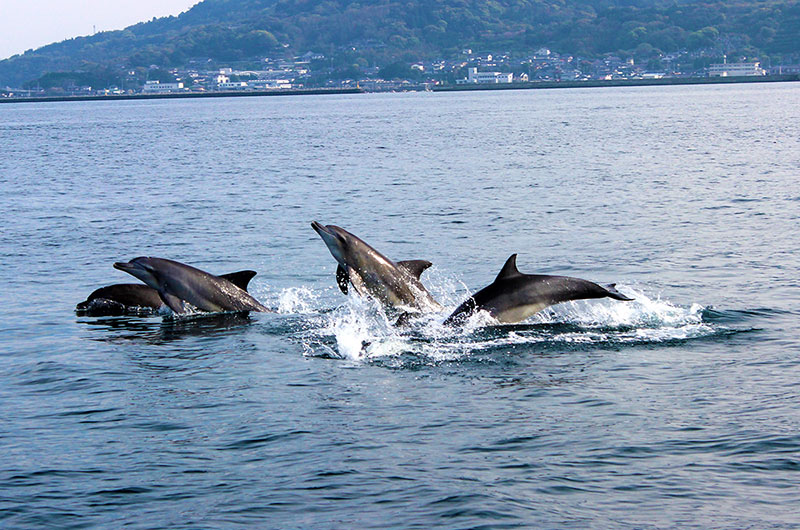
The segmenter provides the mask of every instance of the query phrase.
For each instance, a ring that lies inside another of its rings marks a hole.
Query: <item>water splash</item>
[[[532,323],[547,324],[571,324],[585,329],[581,332],[558,334],[552,340],[562,340],[568,342],[599,342],[606,341],[626,343],[641,342],[661,342],[697,338],[713,334],[717,331],[712,325],[703,319],[705,307],[696,303],[683,307],[664,300],[659,296],[652,298],[642,291],[629,287],[620,287],[622,293],[635,299],[631,302],[622,303],[606,299],[595,301],[580,300],[553,306],[529,319]]]
[[[695,303],[688,308],[679,306],[658,297],[651,298],[643,291],[627,286],[618,286],[618,290],[634,300],[630,302],[620,302],[609,299],[572,301],[553,306],[531,317],[530,321],[540,323],[569,322],[588,327],[673,327],[702,322],[703,306]]]
[[[306,287],[294,287],[285,289],[278,294],[277,299],[277,312],[281,314],[305,314],[312,313],[319,309],[319,305],[320,297],[310,289]]]
[[[665,343],[712,336],[725,330],[704,320],[705,307],[696,303],[684,307],[628,286],[620,286],[619,290],[635,300],[631,302],[622,302],[609,299],[576,301],[550,307],[522,323],[502,326],[484,312],[473,314],[462,326],[452,327],[441,324],[450,310],[413,316],[404,327],[395,326],[396,316],[387,314],[377,303],[351,295],[344,304],[324,316],[322,326],[309,329],[305,339],[309,353],[360,361],[409,355],[424,358],[436,362],[468,358],[478,353],[520,347],[543,348]],[[457,289],[453,284],[440,290],[452,296]]]

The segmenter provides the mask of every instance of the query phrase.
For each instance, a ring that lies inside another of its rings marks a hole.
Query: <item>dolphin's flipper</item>
[[[172,294],[166,292],[160,289],[159,294],[164,304],[168,306],[174,313],[179,314],[184,314],[188,312],[188,304],[183,300]]]
[[[235,272],[221,275],[219,276],[229,281],[244,291],[248,291],[248,285],[250,281],[257,273],[256,271],[248,270],[244,270]]]
[[[425,260],[407,260],[403,261],[398,261],[397,264],[399,267],[407,272],[413,277],[419,280],[422,273],[428,268],[432,266],[432,262]]]
[[[364,283],[364,281],[358,272],[353,268],[348,266],[346,272],[350,282],[353,286],[356,292],[362,296],[368,296],[369,292]]]
[[[343,294],[347,295],[348,293],[350,279],[348,273],[345,268],[341,265],[337,266],[336,276],[337,284],[342,292]]]
[[[604,287],[607,292],[609,293],[608,296],[614,299],[624,301],[633,301],[634,299],[626,296],[621,293],[615,288],[616,284],[609,284]]]

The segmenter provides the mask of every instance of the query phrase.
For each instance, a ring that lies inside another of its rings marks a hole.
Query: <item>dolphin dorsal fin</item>
[[[257,274],[256,271],[248,270],[244,270],[221,275],[220,277],[225,279],[229,281],[241,289],[247,292],[248,285],[251,279]]]
[[[495,282],[502,280],[506,280],[523,275],[517,269],[516,263],[517,253],[510,255],[505,264],[496,278]]]
[[[414,278],[419,279],[422,273],[433,264],[426,260],[406,260],[397,262],[398,267],[403,269],[414,277]]]

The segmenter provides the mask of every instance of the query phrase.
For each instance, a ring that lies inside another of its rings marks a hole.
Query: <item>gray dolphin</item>
[[[493,283],[474,294],[464,302],[445,320],[445,324],[456,324],[462,322],[470,315],[481,310],[487,311],[492,317],[502,323],[513,323],[522,321],[546,307],[566,301],[609,297],[617,300],[628,301],[634,300],[621,294],[614,288],[615,283],[604,287],[586,280],[564,276],[534,275],[524,274],[518,271],[516,264],[517,254],[513,254],[509,258]]]
[[[157,312],[164,304],[157,290],[147,285],[141,284],[115,284],[98,288],[89,295],[86,300],[77,304],[76,310],[79,314],[89,316],[115,316],[129,314],[144,314]],[[221,276],[246,291],[250,280],[258,273],[250,269],[222,275]]]
[[[358,237],[335,225],[325,226],[315,221],[310,224],[321,237],[339,265],[337,269],[337,284],[346,295],[351,284],[359,295],[373,297],[388,307],[410,312],[437,311],[442,307],[431,295],[422,284],[419,279],[422,272],[431,266],[431,262],[423,260],[393,261],[383,255]]]
[[[162,301],[176,314],[186,314],[195,309],[207,312],[253,311],[271,312],[247,292],[229,280],[173,260],[153,257],[138,257],[127,263],[120,262],[114,263],[114,267],[135,276],[157,291]]]

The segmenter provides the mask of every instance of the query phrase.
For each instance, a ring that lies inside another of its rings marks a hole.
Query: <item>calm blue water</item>
[[[412,94],[1,105],[0,114],[0,528],[473,528],[780,529],[800,527],[800,289],[797,229],[800,223],[800,84],[554,90],[449,94]],[[132,280],[110,264],[142,255],[173,258],[219,274],[248,267],[259,271],[250,292],[278,313],[174,320],[155,317],[88,318],[74,315],[74,305],[99,286]],[[308,223],[313,220],[341,225],[395,259],[430,259],[435,265],[422,279],[447,309],[400,331],[371,303],[341,294],[334,283],[335,261]],[[445,328],[439,323],[471,292],[490,283],[510,253],[518,252],[522,272],[563,274],[613,283],[637,302],[596,301],[565,304],[516,326]]]

